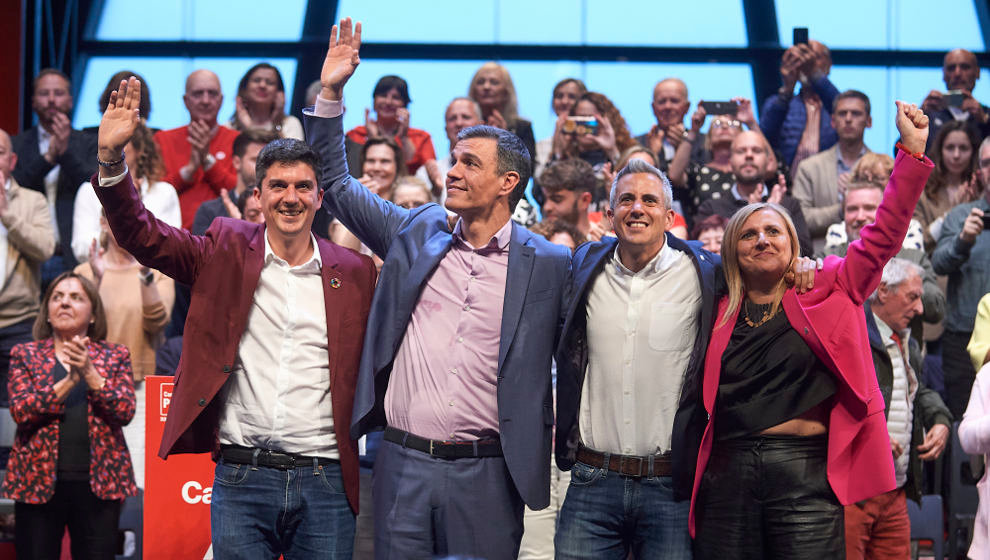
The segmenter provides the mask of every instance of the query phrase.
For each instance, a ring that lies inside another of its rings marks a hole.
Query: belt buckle
[[[429,455],[434,456],[434,448],[435,440],[430,439],[432,440],[429,440]]]
[[[624,470],[623,466],[624,467],[627,462],[632,463],[633,461],[637,461],[638,465],[636,468],[636,474],[632,476],[642,477],[642,474],[644,457],[627,456],[623,456],[620,460],[620,471]]]

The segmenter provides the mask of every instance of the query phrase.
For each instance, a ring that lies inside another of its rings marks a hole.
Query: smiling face
[[[396,88],[391,88],[383,95],[377,95],[373,96],[373,108],[379,120],[387,123],[396,121],[397,116],[397,110],[405,107],[405,103],[398,89]]]
[[[791,240],[786,223],[778,212],[768,207],[752,213],[744,222],[736,246],[736,250],[741,274],[747,285],[762,284],[767,280],[776,281],[780,279],[791,265],[793,257]]]
[[[962,175],[970,169],[973,150],[967,134],[961,130],[957,130],[948,133],[943,142],[941,152],[942,164],[949,173],[955,175]]]
[[[685,85],[681,81],[671,79],[660,82],[655,86],[652,106],[658,125],[665,128],[677,123],[681,123],[690,106]]]
[[[322,201],[322,193],[318,188],[314,169],[302,161],[289,163],[274,163],[267,169],[260,190],[256,189],[253,194],[260,206],[270,236],[279,236],[285,239],[291,239],[301,235],[308,235],[316,212]]]
[[[219,79],[213,72],[206,70],[196,70],[187,79],[185,92],[183,99],[192,121],[200,121],[210,124],[214,124],[223,100]]]
[[[508,197],[520,178],[513,171],[500,175],[497,171],[497,141],[492,138],[466,138],[457,142],[451,154],[452,166],[448,172],[446,182],[447,191],[446,208],[461,216],[470,215],[487,212],[502,200],[508,208]]]
[[[76,335],[85,336],[90,323],[93,322],[92,304],[81,283],[77,278],[69,277],[59,282],[55,287],[48,302],[48,320],[56,336],[64,340],[69,340]]]
[[[486,112],[494,109],[501,110],[507,102],[508,92],[506,85],[499,71],[494,68],[487,68],[479,71],[472,85],[472,96]]]
[[[276,71],[272,69],[262,67],[253,71],[248,81],[244,94],[250,102],[262,105],[268,105],[274,103],[276,94],[278,93],[278,85],[279,81]]]
[[[577,101],[581,94],[581,89],[575,81],[568,81],[556,88],[553,93],[552,106],[553,112],[558,116],[567,114]]]
[[[608,216],[612,218],[614,231],[619,241],[620,252],[625,251],[652,256],[662,248],[668,223],[672,223],[674,219],[674,212],[665,206],[662,181],[655,175],[648,173],[630,173],[620,178],[613,194],[616,206],[608,211]]]
[[[366,149],[362,172],[376,180],[384,187],[390,188],[395,180],[397,173],[397,169],[395,155],[392,149],[388,146],[384,144],[373,144]]]

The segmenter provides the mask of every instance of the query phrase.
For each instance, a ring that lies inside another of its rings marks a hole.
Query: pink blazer
[[[787,318],[818,358],[836,375],[837,390],[829,416],[827,474],[829,483],[841,503],[849,504],[895,489],[893,462],[884,414],[884,402],[879,389],[872,361],[862,305],[879,284],[884,266],[900,249],[915,207],[933,166],[927,159],[923,162],[899,152],[875,222],[862,228],[860,239],[850,244],[846,258],[831,256],[825,260],[824,267],[816,276],[814,289],[802,295],[791,289],[785,292],[782,304]],[[698,455],[689,522],[691,536],[695,535],[695,510],[698,491],[713,445],[712,421],[721,372],[721,359],[737,319],[738,311],[724,323],[714,328],[705,359],[703,386],[703,402],[709,417]],[[716,326],[727,308],[728,298],[724,297],[718,307]]]

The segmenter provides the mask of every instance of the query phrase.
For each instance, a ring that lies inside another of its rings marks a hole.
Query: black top
[[[811,350],[790,323],[782,309],[764,324],[754,328],[746,323],[747,312],[745,307],[740,312],[722,359],[722,369],[715,412],[715,438],[721,440],[755,434],[801,415],[835,394],[836,386],[833,375]],[[743,305],[749,308],[751,321],[758,324],[764,308],[744,301]]]
[[[63,480],[85,481],[89,480],[90,466],[90,452],[88,430],[88,411],[87,388],[84,382],[80,382],[71,389],[64,401],[64,412],[59,422],[58,457],[57,469],[59,478]],[[52,370],[53,380],[57,382],[65,377],[68,373],[64,366],[57,359]]]

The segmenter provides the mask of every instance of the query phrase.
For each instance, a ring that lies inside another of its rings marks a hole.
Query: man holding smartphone
[[[971,337],[979,300],[990,290],[990,236],[985,219],[990,218],[990,168],[990,139],[986,139],[980,144],[977,175],[985,194],[977,200],[955,206],[946,216],[932,258],[932,265],[937,274],[948,275],[947,308],[944,322],[945,332],[943,336],[943,367],[948,406],[954,417],[961,417],[966,408],[975,373],[966,347]]]
[[[936,136],[940,127],[951,120],[959,120],[972,122],[979,128],[982,137],[990,134],[990,107],[984,106],[971,95],[980,74],[980,67],[975,54],[965,49],[953,49],[946,54],[943,60],[943,80],[947,91],[931,90],[922,103],[921,107],[930,117],[929,147]]]

